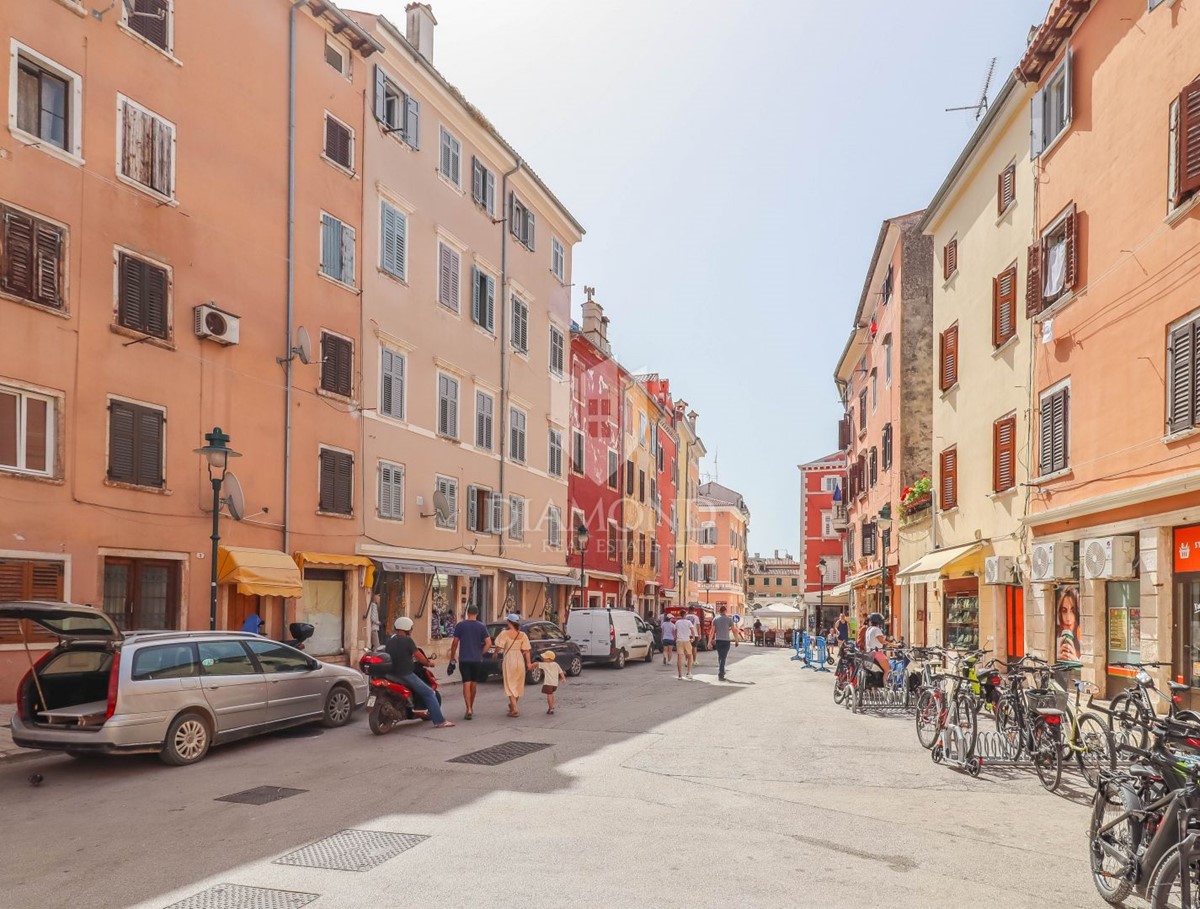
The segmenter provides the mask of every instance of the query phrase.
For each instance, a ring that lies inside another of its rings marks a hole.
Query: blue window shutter
[[[415,149],[419,149],[419,102],[407,95],[405,107],[405,124],[404,137],[406,142]]]
[[[385,77],[383,69],[379,64],[374,64],[374,115],[377,120],[382,122],[386,122],[385,86]]]

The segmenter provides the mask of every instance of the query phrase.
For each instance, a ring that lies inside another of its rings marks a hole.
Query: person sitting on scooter
[[[883,672],[883,683],[887,684],[890,673],[890,664],[884,649],[887,643],[887,638],[882,629],[884,622],[882,614],[875,612],[868,615],[868,626],[865,637],[865,646],[867,651],[871,653],[876,662],[881,668]]]
[[[442,713],[435,692],[415,673],[415,665],[433,666],[433,664],[417,647],[411,636],[414,621],[407,617],[398,617],[394,623],[395,634],[388,639],[385,648],[391,659],[391,668],[390,675],[406,685],[415,695],[419,696],[436,728],[452,727],[457,724],[445,719]]]

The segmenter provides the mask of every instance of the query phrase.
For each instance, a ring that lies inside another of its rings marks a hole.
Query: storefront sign
[[[1174,569],[1175,573],[1200,572],[1200,524],[1187,527],[1176,528],[1174,532]]]
[[[1077,661],[1080,657],[1080,625],[1081,615],[1077,585],[1056,585],[1055,592],[1055,621],[1057,645],[1055,654],[1059,660]]]

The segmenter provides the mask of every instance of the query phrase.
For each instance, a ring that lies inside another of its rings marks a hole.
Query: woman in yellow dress
[[[520,630],[521,617],[515,613],[506,616],[507,628],[495,638],[494,647],[500,653],[505,693],[509,701],[508,717],[519,717],[518,700],[524,693],[526,673],[532,669],[530,658],[531,645],[528,636]]]

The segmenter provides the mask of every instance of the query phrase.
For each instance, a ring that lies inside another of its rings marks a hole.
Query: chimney
[[[589,296],[589,299],[585,301],[582,307],[582,332],[589,342],[606,355],[612,355],[607,338],[607,325],[609,320],[604,314],[603,307]]]
[[[780,557],[780,552],[777,548],[774,551],[774,557],[777,561]]]
[[[406,6],[407,21],[406,36],[408,41],[428,63],[433,64],[433,52],[434,28],[437,23],[430,5],[425,3],[413,2]]]

